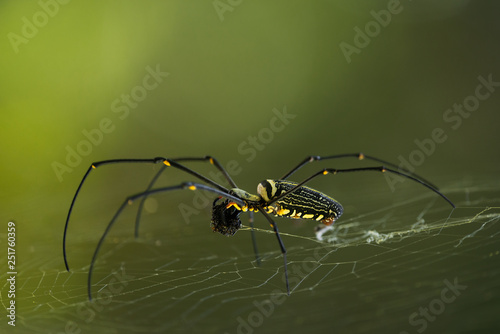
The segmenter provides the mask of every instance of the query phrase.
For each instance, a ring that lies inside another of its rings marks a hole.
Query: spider
[[[76,199],[85,181],[92,170],[104,165],[126,163],[162,164],[162,166],[152,179],[145,191],[129,196],[118,209],[104,231],[94,251],[89,268],[87,286],[89,300],[92,300],[91,287],[93,269],[99,252],[107,235],[124,208],[136,200],[141,199],[136,217],[135,236],[138,236],[139,222],[144,201],[150,195],[158,193],[184,189],[195,190],[201,189],[217,195],[213,203],[211,225],[212,230],[227,236],[233,236],[241,227],[240,213],[247,211],[250,215],[250,226],[253,234],[253,212],[260,212],[270,224],[277,238],[284,262],[284,270],[287,294],[290,295],[287,266],[287,252],[279,233],[278,226],[271,216],[320,221],[326,225],[331,225],[343,214],[343,206],[332,197],[304,185],[309,181],[321,175],[333,175],[341,173],[372,171],[392,173],[419,183],[439,195],[455,209],[454,204],[431,183],[417,175],[392,163],[361,153],[351,153],[329,156],[308,156],[278,180],[268,179],[259,183],[257,187],[257,194],[251,194],[237,187],[235,183],[228,173],[216,159],[211,156],[197,157],[186,157],[171,159],[160,157],[148,159],[118,159],[106,160],[92,163],[84,175],[77,189],[70,205],[65,225],[63,239],[63,257],[66,268],[69,272],[66,250],[66,239],[69,221]],[[382,165],[371,167],[362,167],[341,169],[325,168],[298,182],[287,181],[287,179],[305,165],[314,161],[340,159],[349,157],[374,161]],[[205,183],[187,182],[168,187],[152,188],[157,180],[166,168],[176,168]],[[230,185],[229,189],[185,166],[181,163],[194,161],[208,162],[219,170]],[[259,259],[254,236],[252,233],[253,244],[258,264]]]

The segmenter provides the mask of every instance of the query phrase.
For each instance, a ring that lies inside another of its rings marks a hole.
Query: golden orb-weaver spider
[[[106,237],[117,218],[126,206],[136,200],[141,199],[136,220],[135,234],[138,235],[139,220],[143,204],[147,196],[157,193],[185,189],[193,190],[202,189],[213,193],[219,196],[213,201],[211,226],[213,230],[227,236],[233,236],[241,226],[240,213],[245,212],[260,212],[268,220],[276,235],[284,260],[284,269],[287,293],[290,294],[287,266],[286,249],[281,239],[276,222],[271,218],[271,214],[275,216],[299,219],[306,219],[320,221],[327,225],[333,224],[343,213],[343,208],[337,201],[325,194],[306,186],[307,182],[321,175],[366,171],[389,172],[406,178],[421,184],[439,195],[455,209],[455,205],[432,184],[419,176],[392,163],[360,153],[345,154],[328,156],[309,156],[282,177],[276,180],[268,179],[259,183],[257,189],[257,195],[251,194],[237,187],[228,173],[216,159],[210,156],[200,157],[186,157],[171,159],[160,157],[149,159],[117,159],[100,161],[92,164],[84,175],[77,189],[69,208],[64,230],[63,241],[63,255],[66,268],[69,272],[66,250],[66,237],[71,213],[78,195],[85,181],[92,170],[102,165],[122,163],[137,163],[162,164],[162,168],[155,175],[145,191],[128,197],[119,208],[107,226],[97,245],[92,258],[89,269],[87,286],[89,299],[92,300],[91,289],[91,280],[94,265],[101,247]],[[288,181],[287,178],[308,163],[316,161],[345,158],[354,157],[378,162],[383,165],[372,167],[362,167],[342,169],[325,168],[313,174],[301,182]],[[205,183],[185,182],[177,185],[152,189],[160,174],[168,167],[176,168],[191,175]],[[232,188],[229,189],[185,166],[181,163],[193,161],[208,162],[213,165],[221,172]],[[251,216],[251,225],[253,228],[253,216]],[[256,245],[254,240],[254,249],[257,254]]]

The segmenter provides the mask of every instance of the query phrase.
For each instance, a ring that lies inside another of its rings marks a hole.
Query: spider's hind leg
[[[255,212],[251,211],[249,213],[249,223],[251,230],[251,234],[252,242],[256,260],[257,265],[260,266],[261,262],[261,260],[258,249],[254,227],[254,213]]]
[[[287,262],[287,258],[286,256],[287,252],[283,242],[280,236],[277,225],[269,215],[261,208],[260,212],[264,215],[270,224],[272,226],[278,241],[284,261],[284,269],[286,285],[287,294],[290,295],[290,291],[288,277]]]

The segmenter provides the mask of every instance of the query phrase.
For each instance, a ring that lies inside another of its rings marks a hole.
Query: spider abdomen
[[[267,211],[277,216],[300,219],[298,218],[320,221],[327,225],[331,225],[337,219],[342,215],[343,211],[342,205],[329,196],[314,189],[305,186],[301,186],[294,191],[272,203],[266,206]],[[282,194],[297,186],[297,183],[283,180],[264,180],[258,186],[258,192],[265,202],[270,202]]]

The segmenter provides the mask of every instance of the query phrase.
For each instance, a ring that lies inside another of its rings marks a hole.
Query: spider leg
[[[221,164],[214,158],[210,156],[203,157],[193,157],[175,158],[170,160],[177,162],[192,161],[201,161],[203,162],[208,161],[218,169],[223,175],[229,183],[233,188],[237,188],[236,184]],[[257,245],[256,236],[254,229],[253,212],[249,212],[249,222],[251,229],[251,237],[257,265],[260,265],[260,258]],[[142,198],[137,211],[135,226],[135,237],[137,238],[139,233],[139,229],[140,219],[145,201],[148,197],[147,195]],[[153,178],[148,186],[145,191],[151,190],[159,177],[163,172],[167,166],[165,164],[157,173]]]
[[[163,160],[156,158],[154,159],[115,159],[96,162],[92,163],[87,170],[82,179],[76,191],[69,208],[65,224],[63,235],[63,255],[65,266],[67,271],[69,271],[69,266],[67,261],[66,246],[66,238],[70,217],[77,197],[84,183],[91,171],[101,165],[119,163],[158,163]]]
[[[119,216],[125,208],[126,206],[131,204],[136,200],[145,196],[158,193],[184,189],[195,190],[200,189],[212,192],[216,194],[227,198],[241,206],[245,206],[245,202],[239,198],[230,194],[226,191],[224,191],[201,184],[190,182],[184,182],[184,183],[174,186],[158,188],[136,194],[128,197],[124,201],[108,224],[99,241],[93,254],[89,269],[88,280],[87,284],[89,300],[92,300],[91,289],[92,274],[95,262],[106,237]]]
[[[340,169],[326,168],[312,175],[296,185],[296,186],[269,201],[266,205],[269,205],[286,196],[295,191],[306,183],[315,178],[321,175],[335,174],[353,172],[369,171],[386,172],[390,172],[409,179],[419,183],[437,194],[445,200],[455,209],[455,205],[447,197],[431,185],[416,177],[393,169],[387,168],[384,166],[378,166],[376,167],[364,167],[356,168]]]
[[[359,160],[366,160],[375,161],[387,166],[397,169],[399,171],[412,176],[415,178],[419,179],[433,188],[437,190],[438,188],[433,184],[425,179],[414,173],[397,165],[381,159],[358,152],[360,153],[353,153],[343,154],[328,156],[310,156],[306,158],[302,161],[295,167],[278,180],[282,180],[286,179],[297,171],[305,165],[312,162],[325,160],[345,158],[353,157]]]
[[[257,265],[260,266],[261,261],[259,253],[255,235],[254,226],[254,213],[251,211],[249,211],[249,224],[251,228],[251,234],[253,247]]]
[[[272,226],[278,241],[284,261],[284,269],[286,284],[287,294],[290,295],[290,291],[288,278],[287,263],[287,258],[286,256],[287,252],[283,242],[280,236],[277,225],[272,219],[265,211],[262,207],[259,210],[266,218],[269,222],[271,226]]]
[[[206,156],[202,157],[190,157],[174,158],[170,160],[177,162],[195,161],[208,162],[216,167],[222,173],[225,178],[233,188],[237,188],[235,183],[229,174],[219,162],[214,158],[210,156]],[[137,238],[139,234],[139,226],[143,208],[145,202],[148,196],[143,196],[137,210],[135,226],[135,237]],[[145,191],[151,190],[156,182],[167,166],[168,165],[163,165],[160,169],[155,175],[152,179]]]
[[[169,168],[171,166],[181,170],[201,180],[215,188],[226,193],[229,191],[226,188],[198,173],[178,163],[174,160],[161,157],[155,157],[157,158],[145,159],[118,159],[106,160],[92,163],[84,175],[76,191],[69,208],[63,235],[63,256],[66,269],[69,272],[69,266],[67,261],[66,246],[66,237],[70,218],[77,197],[84,183],[92,170],[100,166],[111,164],[126,163],[147,163],[151,164],[162,163]],[[194,158],[183,158],[186,159],[196,159]],[[213,158],[212,161],[216,162]]]
[[[135,225],[134,234],[135,238],[138,238],[139,234],[139,225],[142,212],[145,202],[148,196],[143,196],[145,197],[142,197],[137,210]],[[168,166],[164,165],[163,165],[155,175],[152,179],[149,184],[145,190],[145,192],[147,192],[152,189],[157,180],[166,168]]]

